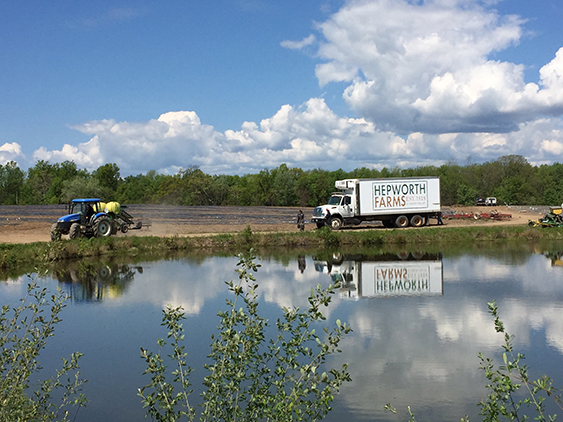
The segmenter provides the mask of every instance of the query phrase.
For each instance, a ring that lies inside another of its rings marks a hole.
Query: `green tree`
[[[456,202],[463,205],[470,206],[474,204],[475,199],[478,195],[476,189],[465,184],[459,184],[457,191],[457,200]]]
[[[183,182],[180,174],[172,176],[168,175],[155,175],[155,192],[151,202],[162,204],[177,205],[182,204],[183,192]]]
[[[108,202],[113,199],[110,190],[100,185],[99,179],[92,178],[76,177],[63,183],[60,196],[62,202],[67,203],[76,198],[100,198],[104,201]]]
[[[280,206],[293,206],[297,205],[296,184],[297,178],[298,178],[294,170],[289,168],[286,164],[282,164],[276,169],[272,170],[273,183],[272,186],[274,198],[273,205]]]
[[[441,166],[438,173],[440,178],[441,194],[441,201],[442,205],[453,205],[459,202],[458,197],[458,189],[460,185],[464,184],[464,179],[461,167],[454,163],[448,163]]]
[[[98,180],[100,186],[106,189],[109,196],[115,196],[119,186],[122,181],[120,174],[120,170],[116,163],[109,163],[101,166],[96,169],[92,174],[94,178]]]
[[[543,188],[541,194],[541,198],[537,203],[554,206],[563,203],[563,182],[563,164],[555,163],[549,166],[547,165],[542,165],[538,168],[537,175],[538,179],[542,181]]]
[[[118,188],[116,198],[118,202],[125,203],[139,204],[148,203],[152,203],[157,190],[157,176],[156,171],[151,170],[145,175],[129,176],[125,178],[124,182]]]
[[[22,192],[22,200],[24,204],[47,204],[46,195],[51,185],[51,181],[54,175],[54,168],[46,161],[40,160],[34,166],[29,168],[27,172],[27,177]]]
[[[212,192],[212,177],[203,172],[196,166],[189,166],[187,169],[180,171],[182,183],[181,182],[182,190],[182,205],[213,205]]]
[[[66,202],[68,201],[63,196],[63,191],[65,184],[75,179],[85,180],[91,177],[86,171],[79,171],[75,163],[71,161],[66,161],[60,164],[56,162],[53,166],[53,175],[50,186],[46,194],[48,203],[55,204]]]
[[[19,203],[22,188],[24,184],[25,174],[18,166],[16,162],[11,161],[2,166],[0,164],[0,204],[5,205],[14,205]]]

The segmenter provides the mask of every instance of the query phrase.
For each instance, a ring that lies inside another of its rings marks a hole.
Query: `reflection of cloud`
[[[462,280],[467,281],[467,276],[470,276],[472,282],[488,282],[509,276],[513,272],[517,271],[507,263],[489,260],[481,256],[464,256],[452,262],[448,266],[444,266],[444,279],[461,281]]]
[[[514,343],[518,351],[526,352],[526,363],[538,371],[547,373],[553,366],[551,362],[544,362],[534,349],[527,351],[532,333],[544,330],[548,345],[563,353],[563,283],[559,282],[561,269],[551,267],[547,258],[539,254],[514,262],[508,254],[498,258],[483,256],[467,256],[443,259],[444,295],[428,297],[361,298],[356,301],[344,301],[336,297],[328,312],[348,322],[355,331],[342,342],[343,353],[333,356],[329,362],[332,367],[348,362],[353,382],[344,386],[338,401],[345,404],[351,413],[367,420],[386,420],[383,405],[390,402],[400,410],[412,405],[418,420],[457,420],[465,414],[474,415],[478,412],[475,405],[485,394],[483,373],[479,371],[478,350],[490,357],[499,357],[503,336],[495,332],[486,302],[495,299],[508,332],[517,336]],[[183,306],[188,314],[201,318],[216,314],[213,306],[222,306],[227,289],[223,280],[237,280],[236,258],[210,257],[196,263],[186,260],[162,261],[143,265],[143,273],[135,276],[134,285],[121,297],[105,306],[152,304],[162,307],[169,303]],[[331,280],[329,275],[316,270],[308,256],[304,273],[300,272],[297,261],[279,262],[265,258],[257,260],[262,266],[256,275],[259,286],[258,293],[263,300],[274,305],[269,308],[297,306],[305,309],[310,289],[319,283],[326,286]],[[534,348],[544,348],[543,344],[534,344]]]
[[[127,302],[132,303],[151,303],[163,309],[168,304],[175,306],[182,306],[187,314],[197,315],[204,307],[206,300],[213,299],[223,294],[227,289],[224,283],[226,275],[232,274],[231,280],[235,278],[234,270],[236,263],[236,258],[210,258],[197,265],[187,261],[161,261],[143,265],[144,270],[142,275],[136,275],[134,288],[130,290],[129,294],[116,301],[117,305]]]
[[[204,307],[206,301],[227,295],[227,287],[224,282],[228,280],[238,280],[238,276],[235,272],[237,258],[228,258],[210,257],[197,265],[187,262],[177,261],[171,262],[163,261],[144,266],[144,271],[142,275],[136,275],[135,287],[122,301],[138,303],[152,303],[160,307],[170,304],[184,307],[187,314],[197,315]],[[256,275],[259,286],[257,292],[267,302],[277,304],[280,308],[295,306],[303,308],[307,306],[311,287],[321,282],[325,285],[329,283],[310,265],[301,274],[295,261],[292,266],[274,265],[263,264]],[[327,316],[332,307],[326,310]],[[258,258],[256,262],[261,263]],[[158,285],[158,289],[153,288]]]

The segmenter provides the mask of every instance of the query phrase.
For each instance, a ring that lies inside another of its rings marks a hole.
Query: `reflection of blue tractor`
[[[61,217],[51,226],[51,240],[59,240],[63,234],[68,235],[70,239],[78,238],[83,236],[88,237],[108,237],[117,232],[118,224],[116,220],[116,214],[112,212],[108,212],[107,208],[103,208],[100,199],[90,198],[92,199],[75,199],[70,202],[68,210],[69,214]]]

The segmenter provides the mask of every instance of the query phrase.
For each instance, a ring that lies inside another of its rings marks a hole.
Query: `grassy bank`
[[[33,271],[38,263],[48,263],[66,260],[81,260],[85,258],[98,258],[106,256],[148,256],[153,259],[164,258],[171,253],[222,253],[233,254],[246,250],[251,246],[258,250],[264,250],[276,248],[292,248],[314,249],[348,247],[390,247],[443,248],[448,245],[469,245],[481,242],[500,242],[519,239],[531,241],[548,240],[563,240],[563,229],[552,228],[548,229],[530,228],[526,226],[492,226],[490,227],[432,227],[416,229],[376,230],[352,230],[332,231],[328,228],[305,232],[281,233],[253,233],[249,227],[237,234],[225,234],[206,237],[119,237],[82,239],[26,244],[0,244],[0,270],[4,276],[10,277],[25,271]]]

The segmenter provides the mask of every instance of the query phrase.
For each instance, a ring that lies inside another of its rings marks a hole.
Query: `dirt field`
[[[193,213],[189,215],[197,215],[187,222],[183,220],[160,218],[151,218],[151,225],[138,230],[132,230],[126,234],[118,233],[118,236],[200,236],[214,234],[239,232],[250,225],[253,232],[285,232],[298,231],[293,221],[297,213],[298,208],[236,207],[206,207],[204,212]],[[514,207],[500,206],[498,207],[448,207],[443,209],[445,225],[440,227],[456,226],[513,225],[526,225],[530,219],[534,220],[544,216],[549,207]],[[10,213],[2,212],[8,207],[3,207],[0,211],[0,243],[21,243],[46,242],[50,240],[50,226],[56,219],[55,215],[63,215],[54,210],[53,215],[46,213],[39,217],[29,218],[22,218]],[[511,218],[501,221],[497,220],[469,218],[459,219],[448,219],[447,216],[452,213],[460,213],[473,214],[489,213],[494,210],[502,214],[510,214]],[[383,229],[380,224],[363,224],[357,227],[345,228],[343,230]],[[312,208],[302,208],[308,221],[312,213]],[[317,227],[310,223],[306,225],[306,231],[313,230]],[[431,220],[430,225],[435,226],[437,220]],[[272,220],[280,222],[274,224]],[[221,218],[216,217],[221,214]]]

